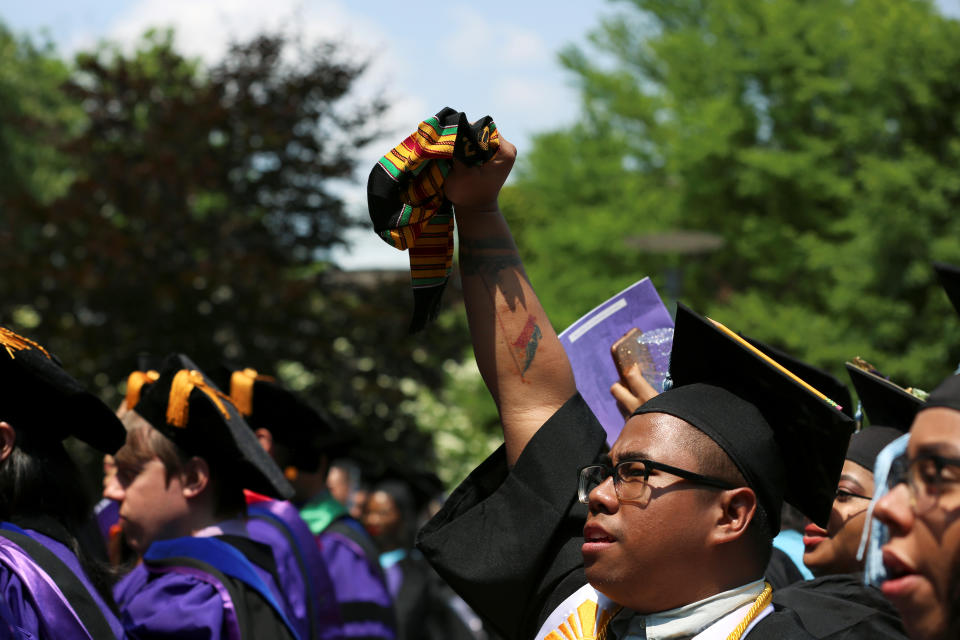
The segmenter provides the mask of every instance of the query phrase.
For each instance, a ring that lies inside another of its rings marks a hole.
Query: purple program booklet
[[[657,391],[661,391],[663,380],[668,370],[674,323],[649,278],[644,278],[598,306],[575,322],[559,335],[573,368],[577,388],[607,433],[609,443],[614,443],[625,421],[609,389],[620,377],[611,355],[611,346],[634,327],[643,332],[638,341],[643,347],[645,359],[644,375]]]

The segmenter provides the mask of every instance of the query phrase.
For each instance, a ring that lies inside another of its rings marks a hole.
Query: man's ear
[[[8,423],[4,421],[0,421],[0,463],[9,457],[15,447],[16,439],[16,433],[13,427]]]
[[[270,430],[261,427],[256,429],[254,432],[261,446],[269,456],[273,457],[273,438]]]
[[[210,478],[209,465],[203,458],[197,457],[192,457],[185,465],[181,474],[182,482],[182,491],[185,498],[193,498],[199,495],[205,490],[209,483]]]
[[[747,486],[721,492],[716,503],[719,507],[715,524],[708,538],[708,544],[718,545],[733,542],[743,537],[756,514],[757,498],[753,490]]]

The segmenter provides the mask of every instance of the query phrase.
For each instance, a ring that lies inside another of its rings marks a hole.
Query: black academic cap
[[[230,399],[187,357],[181,354],[173,354],[166,358],[157,379],[146,388],[134,410],[187,454],[199,456],[234,474],[244,487],[258,493],[287,500],[293,496],[293,489],[281,471],[265,451]]]
[[[960,411],[960,375],[954,375],[950,376],[931,392],[922,410],[939,407]]]
[[[921,399],[874,371],[869,371],[853,363],[846,363],[847,370],[870,424],[852,436],[846,458],[872,472],[878,454],[888,444],[908,431],[917,412],[925,404]]]
[[[57,359],[39,344],[0,326],[0,385],[3,389],[3,398],[0,402],[0,419],[8,422],[16,429],[38,431],[59,441],[69,436],[74,436],[104,453],[113,453],[122,446],[125,440],[125,430],[113,411],[64,370]]]
[[[678,304],[670,369],[674,387],[643,404],[636,413],[666,413],[686,421],[709,436],[726,452],[755,492],[774,533],[779,530],[779,515],[784,499],[816,523],[825,526],[829,517],[849,438],[855,422],[840,410],[835,403],[728,329],[695,313],[683,304]]]
[[[315,408],[276,381],[273,377],[260,374],[255,369],[222,367],[218,373],[219,377],[234,403],[252,429],[266,428],[271,432],[274,442],[285,447],[289,455],[286,462],[300,470],[311,471],[316,469],[322,455],[326,455],[329,461],[344,454],[358,439],[355,432],[340,426],[327,414]]]
[[[914,418],[924,401],[876,372],[866,370],[853,363],[846,363],[846,368],[862,405],[863,410],[871,425],[890,427],[900,430],[901,434],[908,432]]]
[[[946,292],[948,297],[959,315],[960,313],[960,267],[944,263],[934,262],[933,266],[942,286]]]
[[[782,350],[749,337],[741,333],[741,337],[768,356],[786,368],[807,383],[825,395],[839,405],[843,412],[852,418],[854,414],[852,399],[849,389],[842,381],[828,372],[818,368],[794,357]]]

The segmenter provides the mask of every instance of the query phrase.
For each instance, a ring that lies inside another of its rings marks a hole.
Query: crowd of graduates
[[[0,638],[140,638],[507,639],[572,640],[583,638],[917,638],[960,638],[960,375],[950,375],[930,394],[896,385],[862,359],[847,366],[863,410],[856,411],[846,384],[771,347],[745,337],[678,304],[668,388],[655,390],[631,367],[612,389],[626,420],[613,444],[577,392],[571,366],[529,280],[496,198],[516,159],[514,147],[503,138],[482,166],[454,162],[442,188],[455,211],[464,297],[477,364],[500,413],[504,443],[439,505],[401,470],[359,483],[359,468],[347,458],[354,437],[273,378],[248,368],[203,369],[181,353],[131,371],[120,408],[109,408],[67,373],[71,368],[30,338],[0,327]],[[103,499],[94,505],[62,441],[73,435],[104,454]],[[960,269],[939,265],[940,276],[960,313]]]

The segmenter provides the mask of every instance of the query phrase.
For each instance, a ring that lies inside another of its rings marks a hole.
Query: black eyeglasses
[[[620,502],[638,501],[641,497],[652,470],[662,471],[685,479],[695,484],[725,490],[737,488],[737,486],[720,479],[703,475],[646,459],[620,461],[615,467],[605,464],[588,465],[579,470],[578,498],[581,503],[588,504],[590,492],[612,475],[616,495]]]
[[[935,506],[943,495],[960,483],[960,459],[949,458],[933,454],[922,454],[911,460],[904,455],[895,459],[889,472],[887,486],[891,489],[901,483],[906,483],[909,489],[913,508],[916,513],[923,513]]]

